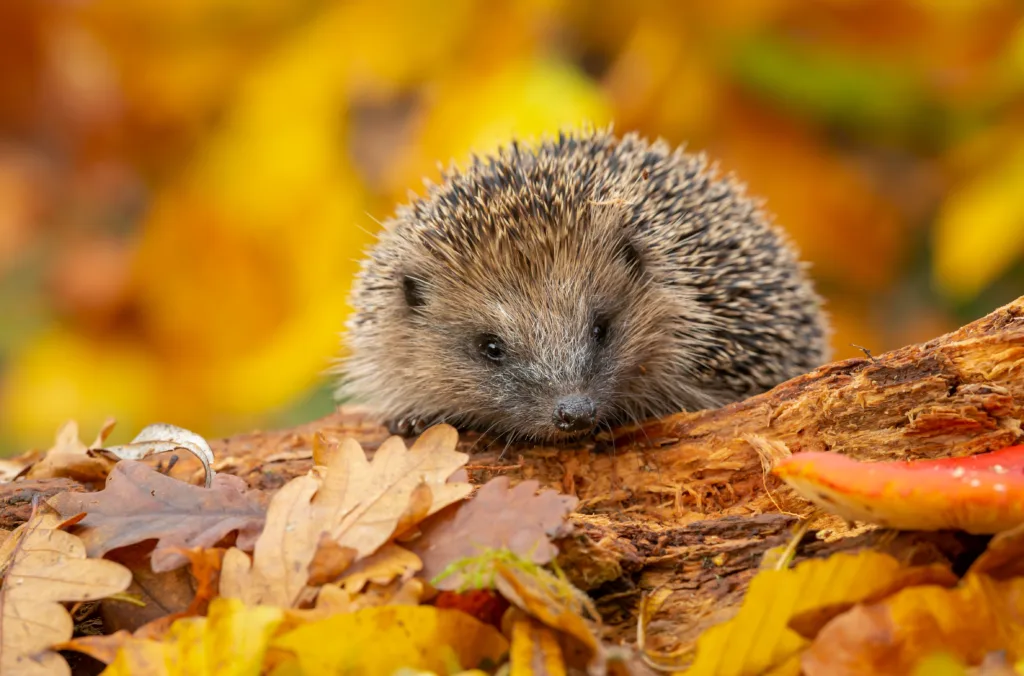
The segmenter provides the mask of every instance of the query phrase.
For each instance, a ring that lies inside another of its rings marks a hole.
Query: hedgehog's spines
[[[550,415],[541,421],[524,401],[553,383],[570,382],[588,367],[575,346],[578,322],[610,301],[616,304],[618,347],[605,355],[602,376],[612,389],[595,386],[608,410],[634,417],[729,401],[763,389],[816,365],[826,356],[824,317],[789,238],[776,228],[761,199],[747,196],[746,185],[701,153],[689,154],[658,139],[650,143],[632,132],[617,140],[610,127],[577,133],[561,130],[528,146],[515,140],[490,155],[473,155],[463,172],[453,162],[438,184],[425,182],[426,194],[397,209],[361,267],[353,294],[354,313],[347,338],[354,351],[343,367],[349,373],[342,389],[369,400],[386,417],[426,413],[500,431],[549,436]],[[534,354],[517,377],[540,380],[517,395],[516,377],[472,361],[472,334],[496,323],[521,345],[519,355]],[[411,324],[402,318],[401,274],[423,274],[427,314]],[[644,274],[634,274],[637,260]]]

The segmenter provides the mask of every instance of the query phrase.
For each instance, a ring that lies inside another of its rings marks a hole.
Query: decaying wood
[[[467,432],[460,441],[463,450],[473,453],[468,471],[476,484],[503,473],[517,480],[530,479],[582,498],[576,515],[577,534],[562,543],[561,563],[572,579],[597,597],[612,638],[632,639],[639,595],[658,587],[675,590],[648,631],[651,647],[670,648],[690,643],[702,630],[732,614],[767,550],[788,544],[799,516],[810,513],[809,506],[766,473],[773,458],[809,450],[840,452],[859,459],[928,458],[974,454],[1010,445],[1024,438],[1024,297],[949,335],[874,357],[832,363],[763,394],[718,410],[676,415],[575,445],[556,447],[513,445]],[[290,430],[244,434],[210,443],[218,460],[214,469],[242,476],[254,487],[274,489],[311,468],[311,439],[319,431],[332,440],[351,435],[372,451],[388,434],[357,408],[344,408],[331,416]],[[978,549],[978,539],[950,534],[895,533],[865,528],[854,530],[820,519],[796,548],[797,559],[870,546],[916,562],[959,559]],[[0,524],[7,511],[0,506]]]

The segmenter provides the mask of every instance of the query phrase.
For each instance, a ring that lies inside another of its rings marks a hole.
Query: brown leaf
[[[414,525],[414,521],[465,497],[472,489],[471,485],[447,482],[448,478],[466,462],[468,456],[454,451],[458,433],[447,424],[426,431],[409,450],[399,437],[392,437],[379,447],[370,463],[358,443],[348,438],[331,452],[318,452],[327,464],[287,483],[271,500],[266,525],[256,544],[252,559],[232,548],[225,557],[220,594],[254,604],[260,603],[290,607],[309,599],[310,569],[325,532],[334,540],[318,563],[316,582],[323,579],[322,563],[334,567],[344,559],[329,560],[345,547],[356,551],[358,557],[368,557],[394,536],[400,524]],[[423,507],[428,488],[431,499],[429,509]]]
[[[185,571],[177,570],[154,575],[147,565],[134,568],[136,578],[127,592],[141,595],[146,606],[113,617],[107,608],[103,614],[105,628],[122,627],[110,635],[76,637],[55,647],[61,650],[70,650],[81,652],[107,664],[111,662],[119,649],[131,638],[162,640],[176,619],[206,614],[210,601],[216,596],[220,570],[224,549],[194,549],[181,551],[190,562],[191,584],[185,580]],[[193,597],[186,607],[182,596]],[[136,548],[118,550],[117,556]],[[154,618],[144,624],[138,622],[148,617]],[[143,585],[137,586],[141,574]],[[123,618],[131,618],[127,623]]]
[[[54,446],[45,453],[41,460],[30,467],[25,474],[26,478],[35,479],[65,477],[84,483],[103,481],[116,463],[108,458],[95,457],[89,454],[90,447],[80,441],[78,424],[74,421],[68,421],[58,430]],[[108,419],[101,429],[93,446],[100,446],[114,426],[114,419]]]
[[[370,463],[358,443],[347,438],[330,458],[322,489],[317,496],[318,507],[324,514],[338,543],[356,549],[360,556],[367,556],[375,551],[393,536],[400,523],[406,526],[412,525],[415,518],[428,516],[472,493],[472,485],[447,482],[448,478],[466,463],[468,455],[454,451],[459,434],[449,425],[438,425],[425,431],[408,450],[400,437],[391,437],[381,444]],[[431,490],[432,503],[425,513],[415,505],[414,495],[423,496],[422,483]]]
[[[308,585],[319,586],[334,581],[344,572],[348,569],[357,556],[357,552],[352,548],[339,545],[326,532],[322,532],[319,545],[313,558],[308,567],[309,574]]]
[[[502,624],[502,619],[510,604],[502,595],[492,589],[468,589],[460,592],[446,591],[440,592],[433,600],[433,605],[440,608],[455,608],[472,616],[483,622],[500,628]]]
[[[126,589],[132,580],[128,569],[112,561],[87,559],[84,544],[72,534],[57,529],[62,520],[48,509],[41,509],[7,540],[0,551],[0,568],[6,569],[0,588],[0,673],[70,673],[65,662],[49,650],[52,645],[71,639],[74,622],[60,602],[76,602],[100,599]],[[44,672],[36,668],[40,662],[47,668]]]
[[[76,532],[86,544],[90,557],[101,557],[110,550],[151,539],[159,540],[151,557],[154,572],[168,571],[187,564],[187,558],[178,550],[196,547],[211,548],[233,531],[238,531],[238,547],[250,548],[265,519],[261,493],[248,490],[243,479],[225,474],[217,474],[210,489],[198,487],[163,475],[141,462],[121,461],[111,473],[104,490],[94,493],[66,493],[51,498],[50,502],[66,519],[82,512],[88,513]]]
[[[104,626],[109,631],[124,629],[135,634],[142,626],[160,621],[170,615],[179,614],[188,608],[195,596],[195,582],[187,569],[182,568],[160,573],[153,572],[150,563],[152,541],[117,549],[107,554],[106,558],[122,564],[132,572],[133,580],[126,593],[137,600],[138,604],[115,598],[103,600],[99,606]]]
[[[221,596],[240,599],[248,605],[264,604],[289,607],[299,600],[299,595],[306,587],[309,575],[308,567],[315,553],[324,525],[314,520],[311,500],[321,485],[312,474],[294,478],[284,486],[272,497],[267,513],[265,526],[255,545],[252,558],[237,548],[230,548],[223,558],[220,590]]]
[[[413,489],[408,506],[400,518],[395,529],[395,537],[398,538],[412,530],[430,514],[433,503],[433,493],[428,484],[421,482]]]
[[[380,585],[386,584],[397,578],[408,576],[422,569],[422,563],[418,557],[407,549],[393,543],[387,543],[372,555],[361,560],[347,570],[345,577],[339,582],[351,595],[359,592],[370,582]]]
[[[14,457],[6,458],[0,458],[0,484],[11,482],[27,473],[30,467],[37,463],[44,457],[45,453],[39,449],[34,449]]]
[[[579,501],[575,497],[563,495],[551,490],[537,491],[538,481],[524,481],[509,490],[509,477],[501,476],[492,479],[478,490],[470,501],[424,524],[422,536],[410,544],[410,549],[421,557],[424,565],[423,572],[426,579],[432,579],[457,560],[478,555],[485,549],[505,548],[542,566],[552,560],[559,551],[549,540],[561,534],[567,515]],[[461,575],[455,574],[437,582],[438,589],[456,590],[462,583]]]

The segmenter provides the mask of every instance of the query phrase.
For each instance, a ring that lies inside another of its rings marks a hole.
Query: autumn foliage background
[[[443,162],[493,148],[513,134],[529,137],[586,122],[606,124],[706,150],[759,194],[802,248],[834,316],[836,357],[854,356],[853,342],[878,352],[939,334],[1018,296],[1024,287],[1024,14],[1015,0],[719,0],[693,3],[542,0],[515,3],[288,0],[37,0],[0,4],[0,453],[47,446],[61,420],[77,418],[89,437],[107,415],[117,416],[120,441],[152,421],[165,420],[209,436],[309,419],[331,410],[330,387],[322,375],[337,350],[356,260],[383,218]]]

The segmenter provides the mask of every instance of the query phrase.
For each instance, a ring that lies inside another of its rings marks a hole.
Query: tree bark
[[[507,474],[515,480],[534,479],[545,485],[580,497],[580,513],[629,512],[631,519],[643,516],[674,525],[715,517],[799,510],[802,504],[765,472],[771,457],[806,451],[834,451],[864,460],[932,458],[975,454],[1008,446],[1024,437],[1024,301],[1023,297],[948,335],[873,357],[835,362],[784,383],[770,391],[719,409],[679,414],[602,434],[594,440],[563,446],[511,445],[470,432],[462,434],[460,448],[472,454],[469,467],[472,480],[480,484],[496,474]],[[287,431],[246,434],[212,442],[219,470],[242,475],[255,487],[274,488],[309,469],[311,440],[318,430],[331,439],[351,435],[372,451],[388,436],[361,409],[344,407],[334,415]]]

